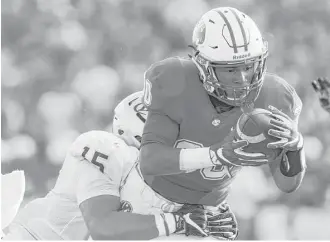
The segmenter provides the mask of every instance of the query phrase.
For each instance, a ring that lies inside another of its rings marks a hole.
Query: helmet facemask
[[[202,79],[204,88],[205,88],[209,95],[213,96],[220,101],[232,106],[239,106],[248,105],[254,102],[257,98],[263,84],[264,74],[266,70],[266,62],[267,54],[263,55],[256,58],[251,58],[247,60],[240,62],[232,62],[224,63],[210,62],[200,54],[196,52],[195,56],[192,57],[193,62],[194,62],[199,70],[201,79]],[[251,80],[248,85],[240,87],[224,83],[217,77],[215,68],[220,68],[224,70],[231,68],[237,68],[241,66],[247,66],[249,65],[253,65],[254,71]]]

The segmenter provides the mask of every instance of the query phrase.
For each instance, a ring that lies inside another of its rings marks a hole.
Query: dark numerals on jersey
[[[104,159],[108,159],[108,156],[102,153],[95,151],[95,152],[91,161],[94,165],[98,166],[101,172],[104,173],[104,165],[101,163],[97,161],[98,157],[100,157]],[[82,155],[85,159],[87,157],[85,157],[87,153],[90,149],[89,147],[84,147],[84,150],[82,154]]]

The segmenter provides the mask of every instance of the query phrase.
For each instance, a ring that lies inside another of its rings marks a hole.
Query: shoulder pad
[[[94,130],[82,134],[75,140],[71,146],[70,150],[74,152],[79,154],[84,147],[87,146],[92,149],[97,150],[104,153],[105,154],[109,154],[114,150],[127,147],[127,145],[123,140],[111,133],[104,131]]]
[[[175,99],[183,92],[185,85],[185,75],[184,70],[182,66],[180,58],[176,57],[172,57],[155,63],[145,72],[144,81],[144,93],[143,100],[144,104],[149,110],[153,110],[167,113],[166,109],[175,103],[177,101]]]
[[[100,162],[106,163],[112,157],[116,156],[116,157],[122,153],[123,155],[130,148],[124,141],[113,134],[105,131],[99,131],[93,130],[95,131],[90,131],[82,134],[74,141],[70,148],[69,153],[80,160],[87,160],[90,162],[94,163],[95,161],[99,163]]]
[[[266,97],[267,103],[272,105],[281,110],[288,115],[293,119],[297,119],[299,116],[302,109],[302,102],[295,90],[289,83],[282,78],[275,74],[267,73],[265,79],[261,97],[264,98]]]

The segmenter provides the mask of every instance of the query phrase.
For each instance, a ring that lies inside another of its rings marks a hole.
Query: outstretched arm
[[[164,221],[160,214],[150,215],[143,215],[118,211],[120,208],[120,198],[112,195],[103,195],[88,199],[83,202],[79,206],[91,236],[95,240],[149,240],[166,234],[164,225]],[[172,228],[172,233],[174,232]]]
[[[204,230],[207,225],[206,209],[193,205],[187,209],[182,209],[175,213],[154,213],[151,215],[145,215],[126,212],[121,204],[118,189],[110,189],[114,186],[109,178],[103,179],[99,176],[93,183],[86,183],[84,178],[78,185],[77,191],[81,194],[92,194],[92,190],[98,191],[93,194],[102,194],[104,195],[91,196],[78,194],[77,197],[80,209],[91,236],[95,240],[147,240],[163,236],[169,236],[173,233],[184,233],[187,235],[192,235],[204,237],[208,235],[207,230]],[[94,171],[96,175],[96,170],[92,171],[89,168],[89,177],[93,177]],[[86,200],[80,200],[86,198]]]
[[[92,163],[81,161],[77,170],[77,182],[76,191],[77,201],[82,214],[91,236],[95,240],[102,240],[106,239],[111,240],[119,240],[123,239],[130,240],[136,240],[134,239],[145,240],[155,238],[159,236],[166,235],[166,231],[164,226],[166,219],[172,224],[176,223],[169,220],[174,220],[173,216],[165,215],[163,219],[162,214],[148,215],[143,215],[125,212],[121,211],[120,197],[119,188],[121,176],[110,176],[103,173]],[[172,234],[175,229],[172,225],[171,232]],[[117,173],[121,173],[121,171],[117,169]]]

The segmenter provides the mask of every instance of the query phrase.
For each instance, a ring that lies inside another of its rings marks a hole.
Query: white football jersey
[[[125,142],[111,133],[103,131],[90,131],[79,136],[72,145],[68,152],[56,183],[55,187],[43,198],[36,199],[27,204],[18,214],[11,226],[15,231],[15,226],[24,227],[35,239],[50,240],[54,239],[59,240],[85,240],[90,236],[79,207],[80,203],[90,198],[101,195],[109,195],[120,196],[119,191],[123,178],[126,177],[138,157],[138,149],[128,146]]]

